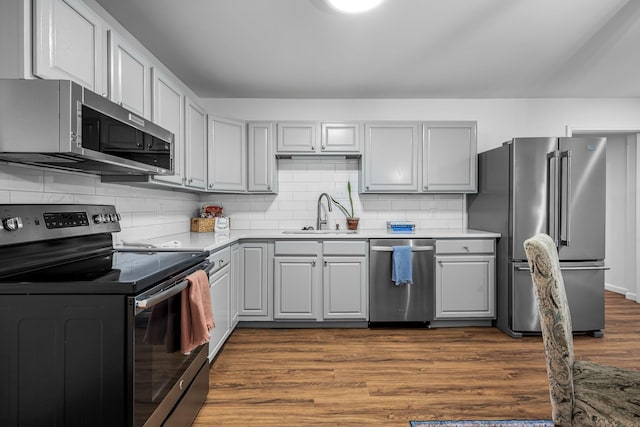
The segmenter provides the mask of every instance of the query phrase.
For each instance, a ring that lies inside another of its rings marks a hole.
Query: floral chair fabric
[[[566,427],[575,426],[640,426],[640,371],[631,371],[574,359],[571,319],[556,247],[552,239],[547,234],[538,234],[524,242],[536,295],[547,364],[547,369],[553,419],[556,426]]]

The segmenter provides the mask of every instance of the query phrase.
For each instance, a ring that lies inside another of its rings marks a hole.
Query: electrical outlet
[[[340,189],[336,191],[335,196],[336,199],[345,199],[347,198],[347,194],[346,190],[342,189]]]

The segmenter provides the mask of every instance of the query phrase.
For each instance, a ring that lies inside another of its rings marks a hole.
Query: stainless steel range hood
[[[85,88],[67,80],[38,80],[0,79],[0,160],[72,171],[79,171],[102,175],[173,175],[174,147],[174,135],[168,131]]]

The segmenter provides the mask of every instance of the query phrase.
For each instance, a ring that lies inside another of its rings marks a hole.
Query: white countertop
[[[384,230],[361,230],[356,233],[348,234],[343,232],[315,234],[286,234],[281,230],[233,230],[227,233],[215,233],[211,232],[199,233],[192,232],[171,235],[145,240],[140,243],[147,243],[151,245],[157,245],[169,242],[180,242],[180,247],[172,250],[203,250],[214,251],[241,240],[273,240],[294,239],[298,240],[357,239],[364,240],[368,239],[391,238],[399,239],[406,238],[436,238],[440,239],[451,238],[499,238],[501,234],[497,233],[470,229],[419,229],[414,233],[389,233]],[[119,245],[115,248],[124,248],[127,246]]]

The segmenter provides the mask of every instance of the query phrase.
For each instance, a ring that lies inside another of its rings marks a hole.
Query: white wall
[[[199,211],[198,195],[170,191],[145,189],[115,184],[102,184],[98,176],[76,173],[61,172],[39,169],[34,167],[0,164],[0,203],[15,203],[98,204],[115,205],[117,210],[122,216],[121,225],[122,231],[115,234],[114,243],[124,240],[136,240],[190,231],[190,218]]]

